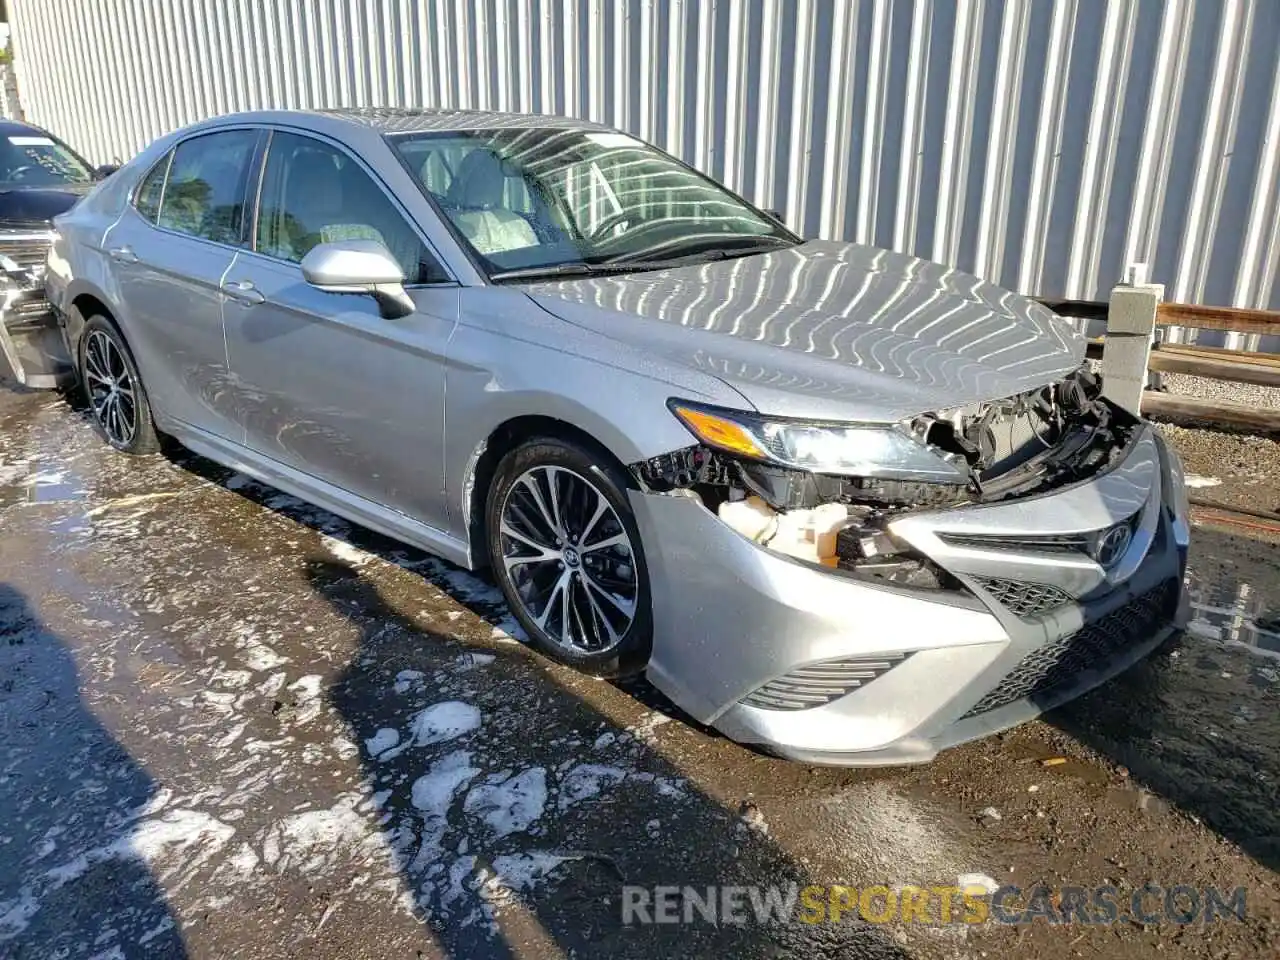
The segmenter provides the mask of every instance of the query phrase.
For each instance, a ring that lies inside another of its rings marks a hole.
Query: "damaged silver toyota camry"
[[[152,452],[165,434],[207,457],[468,568],[489,567],[532,643],[548,656],[602,677],[644,673],[683,710],[734,738],[801,761],[843,764],[920,763],[947,746],[1019,723],[1096,685],[1148,652],[1180,624],[1189,524],[1179,461],[1150,426],[1109,402],[1083,362],[1083,341],[1041,305],[942,266],[876,248],[800,239],[774,218],[659,150],[607,127],[557,118],[470,112],[245,113],[202,123],[159,140],[59,219],[47,271],[48,296],[101,437],[124,453]]]

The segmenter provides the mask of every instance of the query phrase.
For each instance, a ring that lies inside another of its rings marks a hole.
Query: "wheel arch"
[[[93,315],[101,315],[108,320],[129,346],[128,339],[106,297],[96,288],[86,285],[81,285],[78,290],[68,291],[69,297],[64,321],[68,351],[78,371],[78,361],[80,346],[86,323]]]
[[[488,566],[486,543],[486,500],[497,466],[505,455],[523,443],[535,437],[548,437],[576,442],[593,450],[616,465],[630,486],[634,481],[622,457],[588,430],[574,422],[542,414],[522,414],[505,419],[492,430],[474,451],[463,486],[463,505],[472,566],[478,569]]]

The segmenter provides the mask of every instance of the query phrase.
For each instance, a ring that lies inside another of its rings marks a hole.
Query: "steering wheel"
[[[23,165],[11,170],[7,178],[11,181],[18,181],[24,179],[25,175],[34,169],[33,165]]]
[[[630,223],[631,215],[625,211],[618,211],[606,216],[596,224],[589,234],[589,239],[595,239],[622,225]]]

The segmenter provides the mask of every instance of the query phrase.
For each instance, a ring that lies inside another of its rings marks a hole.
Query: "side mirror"
[[[783,212],[778,210],[764,210],[763,212],[783,226],[785,226],[785,221]]]
[[[94,175],[96,180],[103,180],[120,169],[119,164],[105,164],[99,166],[94,169]]]
[[[405,275],[400,265],[381,242],[374,240],[348,240],[338,242],[318,244],[307,253],[301,262],[301,269],[306,282],[321,290],[334,293],[358,293],[371,295],[379,305],[382,316],[388,319],[396,319],[414,313],[416,306],[403,287]]]

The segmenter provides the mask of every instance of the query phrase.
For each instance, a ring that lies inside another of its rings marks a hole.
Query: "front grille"
[[[892,654],[874,658],[845,658],[814,663],[797,668],[786,675],[762,686],[742,699],[743,704],[763,709],[789,711],[811,708],[827,704],[867,684],[905,660],[909,654]]]
[[[965,714],[965,718],[979,715],[1029,697],[1046,694],[1069,685],[1085,670],[1104,666],[1132,645],[1150,638],[1153,633],[1173,620],[1178,602],[1179,585],[1177,580],[1169,580],[1153,590],[1134,598],[1115,610],[1071,633],[1048,643],[1029,654],[991,691]]]
[[[21,269],[43,268],[47,258],[52,238],[49,233],[34,232],[17,235],[6,235],[0,232],[0,257],[9,259]]]
[[[1005,550],[1051,552],[1087,552],[1090,540],[1090,533],[1077,533],[1061,535],[1027,535],[973,534],[938,532],[937,537],[947,545],[988,550]]]
[[[1000,578],[974,577],[976,583],[1002,605],[1020,618],[1030,618],[1070,602],[1072,598],[1066,592],[1055,586]]]

